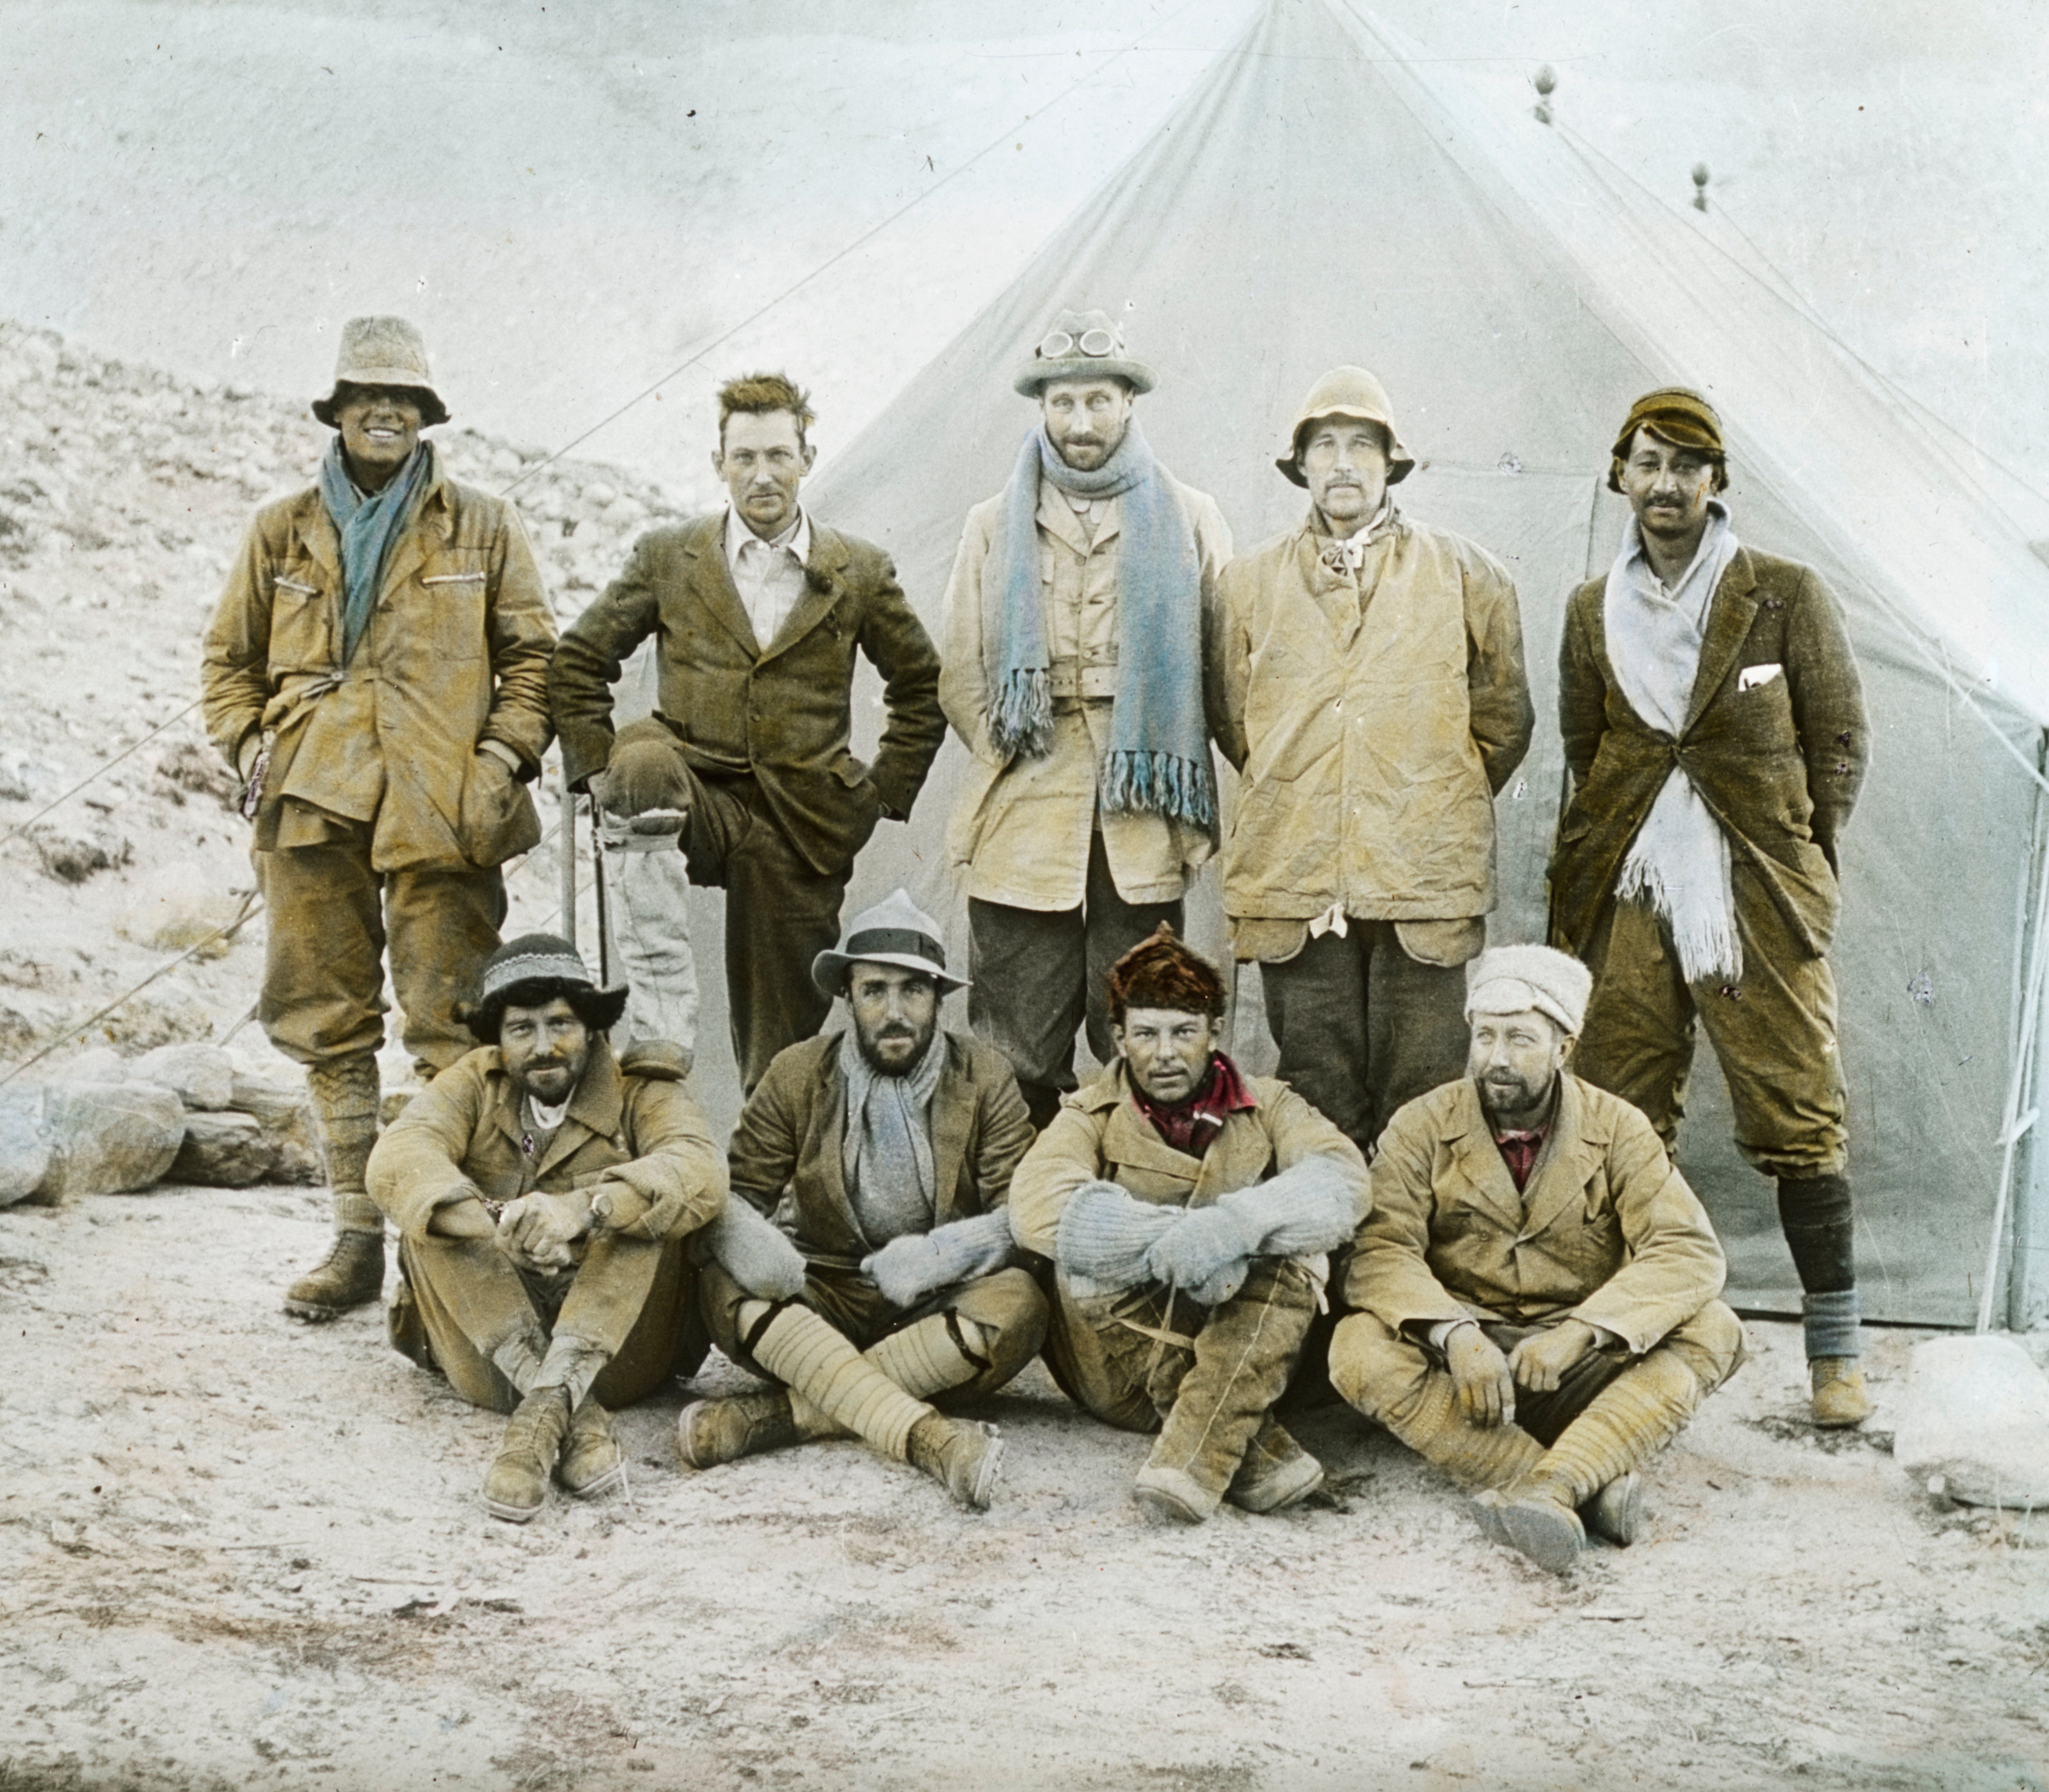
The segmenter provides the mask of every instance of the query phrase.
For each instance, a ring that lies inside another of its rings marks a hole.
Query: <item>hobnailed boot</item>
[[[1857,1357],[1819,1357],[1810,1363],[1811,1410],[1817,1427],[1841,1428],[1858,1425],[1870,1417],[1873,1409]]]
[[[1647,1518],[1643,1479],[1633,1470],[1608,1483],[1579,1510],[1586,1529],[1621,1548],[1631,1546],[1643,1534]]]
[[[774,1388],[728,1397],[700,1400],[684,1407],[677,1421],[677,1444],[681,1458],[690,1468],[701,1470],[765,1451],[790,1447],[802,1440],[787,1390]]]
[[[482,1493],[486,1508],[493,1516],[511,1522],[526,1522],[541,1510],[570,1423],[568,1391],[558,1385],[550,1385],[527,1395],[509,1421],[499,1450],[485,1477]]]
[[[1494,1541],[1515,1549],[1548,1572],[1564,1575],[1574,1565],[1585,1545],[1585,1530],[1580,1515],[1565,1499],[1558,1484],[1533,1476],[1507,1490],[1487,1489],[1475,1497],[1472,1506],[1483,1529]]]
[[[610,1413],[593,1397],[586,1396],[573,1413],[557,1466],[557,1478],[566,1491],[578,1498],[594,1498],[612,1491],[624,1483],[625,1454],[612,1429]]]
[[[1242,1510],[1262,1514],[1281,1511],[1300,1502],[1321,1485],[1324,1476],[1322,1466],[1270,1415],[1262,1423],[1224,1497]]]
[[[1211,1491],[1185,1471],[1172,1466],[1158,1466],[1149,1462],[1133,1479],[1133,1497],[1149,1510],[1161,1517],[1189,1524],[1203,1522],[1215,1512],[1223,1496]]]
[[[379,1297],[385,1261],[383,1215],[365,1191],[364,1171],[377,1135],[379,1075],[375,1056],[366,1052],[307,1068],[308,1086],[331,1190],[337,1234],[323,1261],[292,1284],[284,1296],[285,1311],[294,1316],[316,1322],[329,1320]]]
[[[912,1425],[907,1442],[910,1463],[943,1485],[958,1505],[972,1510],[988,1508],[1000,1468],[1004,1445],[996,1425],[955,1420],[934,1413]]]

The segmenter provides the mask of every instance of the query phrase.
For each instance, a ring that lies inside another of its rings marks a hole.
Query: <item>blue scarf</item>
[[[1085,472],[1067,465],[1040,426],[1024,439],[1006,492],[1003,575],[983,584],[985,639],[990,644],[991,741],[1005,756],[1044,757],[1052,751],[1053,735],[1050,661],[1042,604],[1036,516],[1043,478],[1068,494],[1090,499],[1124,497],[1118,569],[1118,671],[1109,748],[1098,778],[1099,803],[1106,811],[1152,811],[1215,832],[1217,804],[1203,703],[1201,660],[1200,564],[1192,526],[1179,497],[1134,422],[1118,450],[1100,468]]]
[[[367,626],[393,545],[413,509],[415,499],[433,476],[434,452],[430,445],[419,444],[406,462],[380,492],[366,500],[358,493],[347,472],[340,436],[336,433],[321,465],[319,484],[322,501],[338,533],[344,588],[342,663],[348,663]]]

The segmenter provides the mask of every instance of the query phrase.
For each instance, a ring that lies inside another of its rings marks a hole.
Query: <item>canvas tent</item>
[[[1612,559],[1624,511],[1602,484],[1612,430],[1635,393],[1678,380],[1707,390],[1731,424],[1735,526],[1746,539],[1819,566],[1845,604],[1875,719],[1872,775],[1845,847],[1845,907],[1837,951],[1867,1311],[1881,1319],[1967,1324],[1978,1314],[1995,1209],[2009,1188],[2019,1211],[2024,1272],[2011,1277],[2020,1317],[2043,1307],[2046,1237],[2026,1121],[2034,1103],[2027,1050],[2042,974],[2043,728],[2049,708],[2049,575],[2016,523],[1895,395],[1701,223],[1650,200],[1557,129],[1479,102],[1348,0],[1275,0],[1161,129],[809,489],[818,513],[885,545],[932,629],[965,511],[1001,487],[1032,409],[1011,391],[1009,371],[1063,305],[1114,309],[1161,379],[1139,412],[1154,449],[1179,476],[1219,498],[1242,550],[1297,519],[1304,499],[1272,466],[1292,407],[1324,367],[1356,360],[1382,375],[1421,468],[1398,494],[1412,514],[1467,534],[1508,562],[1518,581],[1540,720],[1537,744],[1499,803],[1503,901],[1491,924],[1497,939],[1542,936],[1545,860],[1563,783],[1555,719],[1555,659],[1566,593]],[[1734,1154],[1724,1092],[1703,1047],[1681,1155],[1731,1249],[1732,1298],[1754,1309],[1797,1312],[1798,1290],[1774,1215],[1771,1187]],[[857,868],[852,904],[903,882],[947,921],[955,954],[966,958],[962,906],[943,834],[965,756],[951,739],[908,829],[885,828]],[[1241,1056],[1270,1065],[1254,974],[1246,974],[1236,1024]],[[1192,906],[1199,942],[1222,947],[1213,869]]]

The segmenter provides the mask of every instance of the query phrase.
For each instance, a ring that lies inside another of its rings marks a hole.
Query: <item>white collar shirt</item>
[[[811,529],[807,514],[800,508],[795,522],[772,542],[756,536],[729,500],[724,527],[724,545],[730,574],[748,615],[758,648],[768,647],[804,590],[804,569],[811,550]]]

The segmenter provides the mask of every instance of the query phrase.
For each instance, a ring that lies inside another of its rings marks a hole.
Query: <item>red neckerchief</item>
[[[1495,1143],[1518,1193],[1524,1191],[1535,1161],[1550,1130],[1549,1121],[1534,1131],[1511,1132],[1495,1135]]]
[[[1223,1052],[1212,1052],[1209,1072],[1197,1093],[1181,1103],[1164,1104],[1154,1101],[1133,1082],[1130,1087],[1133,1102],[1168,1145],[1186,1155],[1200,1158],[1222,1129],[1229,1113],[1253,1110],[1257,1106],[1234,1063]]]

